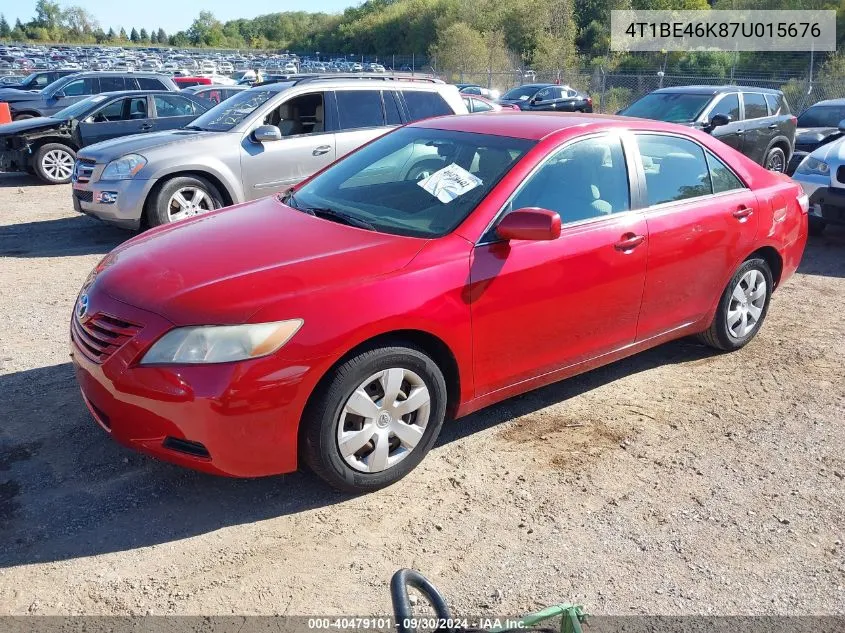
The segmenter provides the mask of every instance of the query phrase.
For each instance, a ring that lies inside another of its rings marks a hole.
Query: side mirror
[[[838,127],[839,131],[845,133],[845,118],[838,123]]]
[[[525,240],[536,241],[557,239],[561,232],[561,219],[557,212],[539,208],[522,208],[509,213],[501,220],[496,228],[496,235],[500,238],[506,240]]]
[[[534,104],[535,104],[544,100],[543,99],[541,96],[535,96],[531,99],[531,103]]]
[[[61,91],[59,91],[53,94],[53,98],[57,100],[61,99],[65,97],[65,94]]]
[[[282,138],[281,132],[278,127],[271,125],[262,125],[255,129],[253,133],[253,139],[257,142],[261,143],[281,140]]]
[[[709,129],[714,129],[721,126],[727,125],[733,121],[731,116],[724,114],[720,113],[714,115],[710,120],[708,126]]]

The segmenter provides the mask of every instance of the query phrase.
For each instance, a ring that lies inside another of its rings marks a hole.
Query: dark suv
[[[154,73],[86,72],[81,72],[56,80],[39,92],[11,91],[1,99],[9,104],[13,121],[42,116],[49,116],[88,96],[102,93],[129,90],[160,90],[175,91],[179,90],[170,77]]]
[[[792,114],[782,92],[770,89],[734,86],[687,86],[659,89],[643,97],[618,113],[624,115],[678,123],[702,129],[772,171],[784,172],[794,149],[797,120]]]
[[[38,91],[60,78],[73,74],[78,74],[80,70],[52,70],[48,71],[37,71],[30,74],[24,78],[18,83],[4,85],[2,90],[0,90],[0,101],[3,101],[4,91],[9,90],[21,90]]]

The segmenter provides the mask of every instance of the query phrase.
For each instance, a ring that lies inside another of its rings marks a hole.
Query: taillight
[[[797,117],[793,115],[793,116],[790,117],[791,124],[792,123],[797,125]]]
[[[800,207],[803,214],[808,214],[809,210],[809,199],[806,193],[802,193],[797,197],[797,201]]]
[[[587,97],[586,100],[587,103],[591,105],[592,105],[593,101],[591,97]]]

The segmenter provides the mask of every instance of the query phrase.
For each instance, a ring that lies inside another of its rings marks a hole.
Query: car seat
[[[143,119],[147,119],[147,111],[146,100],[142,99],[132,100],[130,119],[134,120]]]

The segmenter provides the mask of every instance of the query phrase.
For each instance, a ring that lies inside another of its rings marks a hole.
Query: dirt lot
[[[448,595],[459,613],[517,614],[563,600],[581,601],[592,614],[690,614],[845,613],[845,329],[845,231],[834,230],[810,243],[800,273],[776,294],[762,334],[739,354],[715,355],[693,341],[681,341],[510,401],[448,425],[432,454],[406,480],[377,494],[355,498],[332,492],[307,473],[260,480],[230,480],[201,475],[145,458],[113,444],[91,420],[79,397],[68,360],[67,323],[78,287],[99,257],[129,235],[73,213],[67,186],[44,187],[24,178],[0,178],[0,610],[4,614],[387,613],[389,575],[402,565],[421,569]]]

